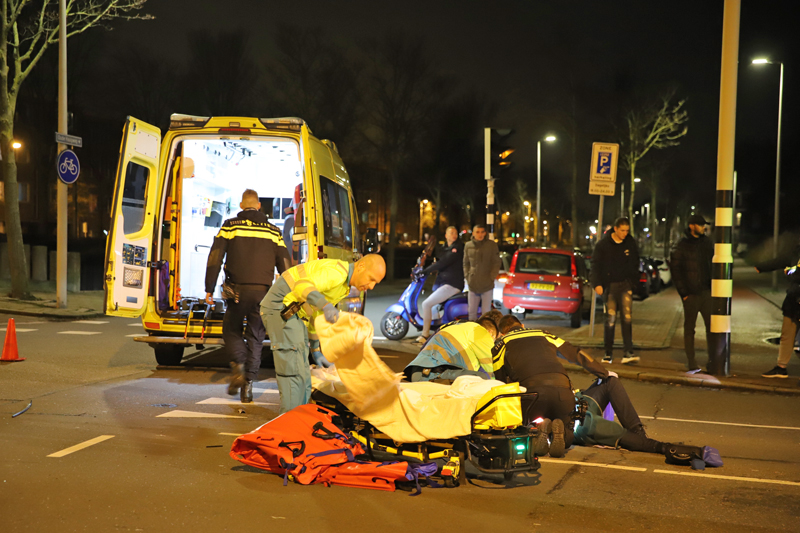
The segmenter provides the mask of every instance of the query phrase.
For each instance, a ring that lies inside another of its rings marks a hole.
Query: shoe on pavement
[[[238,364],[234,362],[230,362],[231,370],[231,380],[228,387],[228,395],[234,396],[239,393],[240,389],[245,384],[244,369],[244,364]]]
[[[429,338],[429,336],[425,336],[421,335],[417,337],[414,342],[418,344],[424,344]]]
[[[637,363],[640,361],[640,357],[635,355],[633,352],[629,352],[624,355],[622,359],[622,364]]]
[[[602,362],[602,363],[607,364],[612,364],[613,359],[611,354],[607,354],[603,357]]]
[[[550,445],[548,441],[549,434],[551,430],[551,420],[546,418],[537,425],[538,432],[534,444],[534,456],[544,456],[548,454],[550,450]]]
[[[788,370],[785,368],[779,366],[775,366],[774,368],[762,374],[762,377],[769,378],[788,378]]]
[[[691,375],[696,374],[701,372],[703,370],[699,367],[693,367],[695,368],[691,368],[685,372],[687,373],[685,374],[689,374]]]
[[[241,390],[240,399],[241,403],[251,403],[253,400],[253,381],[249,380],[245,380],[244,384],[242,385]]]
[[[565,450],[564,422],[560,419],[553,420],[551,425],[552,437],[549,451],[550,457],[559,458],[564,456]]]

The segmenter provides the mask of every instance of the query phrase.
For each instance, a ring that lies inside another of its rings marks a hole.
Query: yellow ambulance
[[[206,265],[211,245],[224,220],[236,216],[244,189],[257,190],[265,214],[282,232],[295,264],[323,258],[355,261],[361,257],[356,208],[348,174],[333,141],[315,139],[306,123],[298,118],[207,117],[172,114],[168,132],[129,116],[123,131],[105,258],[105,313],[112,316],[141,317],[146,334],[133,339],[153,346],[158,364],[173,365],[180,363],[185,347],[220,344],[225,303],[220,293],[225,271],[220,273],[212,307],[204,303]],[[344,310],[363,312],[363,295],[353,295],[339,305]]]

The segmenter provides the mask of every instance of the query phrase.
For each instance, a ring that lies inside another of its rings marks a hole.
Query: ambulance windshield
[[[270,221],[281,229],[286,244],[291,250],[291,233],[295,225],[293,212],[302,186],[302,167],[298,143],[289,139],[269,139],[265,140],[183,140],[182,157],[193,160],[194,174],[181,180],[180,191],[174,192],[180,199],[179,231],[170,231],[170,246],[175,245],[180,259],[176,282],[180,292],[179,298],[203,298],[205,294],[205,273],[208,256],[215,237],[224,221],[237,215],[243,192],[247,189],[254,189],[260,197],[261,209]],[[221,298],[220,286],[224,280],[224,270],[215,287],[214,298]]]

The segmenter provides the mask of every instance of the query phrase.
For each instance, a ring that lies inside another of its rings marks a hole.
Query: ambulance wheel
[[[157,363],[164,366],[175,366],[180,364],[184,350],[184,346],[176,345],[163,344],[153,346]]]
[[[579,306],[577,311],[570,315],[570,326],[573,328],[577,328],[581,327],[582,323],[582,306]]]
[[[386,338],[394,341],[399,340],[405,337],[409,328],[409,323],[398,313],[391,311],[383,316],[380,323],[380,327],[381,331]]]

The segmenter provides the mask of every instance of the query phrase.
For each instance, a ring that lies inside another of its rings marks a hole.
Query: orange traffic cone
[[[25,359],[19,357],[16,335],[15,323],[13,318],[10,318],[7,327],[5,341],[2,354],[0,361],[7,362],[24,361]]]

